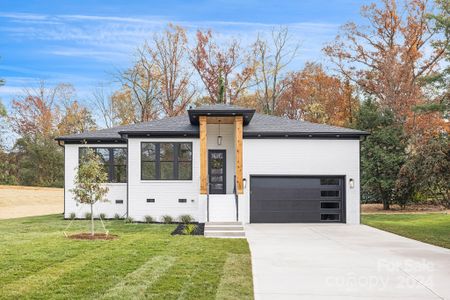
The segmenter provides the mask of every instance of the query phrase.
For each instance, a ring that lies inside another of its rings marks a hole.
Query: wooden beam
[[[207,156],[207,117],[205,116],[201,116],[199,117],[200,127],[200,194],[207,194],[207,184],[208,186],[207,177],[207,167],[208,163]]]
[[[236,159],[236,169],[237,193],[239,194],[243,194],[243,117],[241,116],[236,116],[235,119],[235,140],[236,156],[235,161]]]
[[[210,124],[233,124],[234,122],[234,117],[208,117],[207,119],[207,123]]]

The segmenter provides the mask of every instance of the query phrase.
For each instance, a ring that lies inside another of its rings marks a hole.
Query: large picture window
[[[96,147],[89,147],[91,149],[99,156],[103,163],[104,169],[108,176],[108,183],[127,183],[127,148]],[[88,147],[80,147],[79,150],[79,164],[83,163]]]
[[[141,145],[141,180],[192,180],[192,143],[185,143],[181,142],[173,143],[167,143],[143,142]]]

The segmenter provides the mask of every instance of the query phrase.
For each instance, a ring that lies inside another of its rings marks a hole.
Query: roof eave
[[[188,137],[194,137],[198,138],[199,136],[199,132],[189,131],[120,131],[119,133],[123,139],[125,139],[129,137],[137,138],[141,137],[145,138],[152,137],[181,137],[179,138]]]
[[[309,132],[311,133],[305,132],[245,132],[244,130],[243,137],[246,138],[262,138],[260,139],[267,138],[302,138],[309,139],[307,138],[326,139],[359,139],[362,137],[369,135],[369,133],[365,132],[356,132],[352,133],[348,132],[343,132],[339,133],[339,132],[333,133],[335,132]]]
[[[59,142],[60,141],[64,142],[66,144],[87,144],[108,143],[113,143],[122,144],[126,143],[126,140],[122,138],[102,137],[83,137],[85,138],[77,137],[58,137],[54,139]]]
[[[244,125],[248,125],[253,117],[255,110],[251,109],[233,110],[200,110],[196,109],[198,110],[189,110],[188,112],[190,123],[193,125],[199,125],[199,116],[243,116]]]

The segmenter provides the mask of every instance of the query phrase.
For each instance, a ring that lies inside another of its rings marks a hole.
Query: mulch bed
[[[101,233],[96,233],[93,235],[90,234],[92,233],[79,233],[77,234],[69,235],[68,238],[78,240],[113,240],[118,238],[118,236],[116,235]]]
[[[204,228],[205,224],[203,223],[196,223],[197,229],[191,234],[194,235],[204,235]],[[185,227],[186,224],[178,224],[178,225],[175,230],[170,234],[172,235],[183,235],[183,231]]]

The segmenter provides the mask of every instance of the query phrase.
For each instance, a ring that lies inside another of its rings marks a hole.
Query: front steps
[[[232,222],[236,220],[236,203],[234,194],[210,194],[209,197],[209,222]]]
[[[205,237],[222,238],[245,238],[245,233],[244,228],[241,222],[205,222],[204,235]]]

